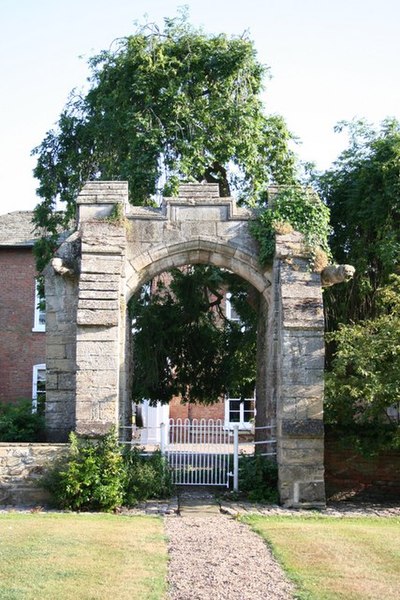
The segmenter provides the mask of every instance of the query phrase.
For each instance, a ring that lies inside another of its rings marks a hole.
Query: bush
[[[39,442],[44,441],[44,418],[42,414],[32,412],[32,404],[31,400],[22,399],[15,403],[9,403],[0,405],[0,442]]]
[[[124,464],[115,433],[111,433],[98,440],[79,438],[75,433],[70,433],[70,447],[68,455],[56,463],[44,480],[43,485],[51,494],[57,506],[64,509],[88,511],[89,510],[112,511],[123,503],[124,480],[125,476]]]
[[[277,503],[279,498],[277,489],[278,477],[278,469],[276,463],[260,455],[256,455],[252,456],[242,455],[239,459],[239,486],[240,492],[244,493],[251,502],[270,503]]]
[[[84,511],[111,511],[122,505],[133,506],[140,501],[152,498],[169,496],[173,490],[168,467],[160,452],[156,452],[148,456],[142,456],[140,449],[121,449],[114,431],[101,438],[96,440],[78,437],[75,433],[70,433],[70,447],[68,455],[56,462],[41,483],[51,494],[55,505],[64,509]]]
[[[167,497],[171,495],[172,491],[172,483],[168,466],[164,458],[159,451],[157,451],[147,456],[143,456],[140,449],[136,448],[132,449],[128,448],[123,453],[125,469],[125,479],[124,502],[127,506],[134,506],[137,502],[152,498]]]

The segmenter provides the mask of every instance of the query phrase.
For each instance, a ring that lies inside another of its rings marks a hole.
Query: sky
[[[394,0],[208,0],[171,1],[164,0],[0,0],[0,79],[3,91],[0,95],[0,214],[16,210],[32,210],[38,201],[35,191],[38,184],[32,173],[36,161],[30,154],[56,122],[72,89],[84,87],[88,75],[87,58],[109,47],[114,39],[134,33],[136,21],[147,15],[149,20],[162,24],[163,18],[176,16],[178,7],[188,5],[191,24],[204,27],[207,33],[240,35],[246,30],[255,44],[259,61],[270,68],[271,79],[267,81],[263,96],[266,112],[281,114],[301,143],[295,147],[301,160],[314,162],[320,170],[326,170],[346,146],[346,135],[334,133],[334,126],[338,121],[364,118],[377,125],[388,115],[400,119],[400,36],[398,30],[400,19],[400,1]]]

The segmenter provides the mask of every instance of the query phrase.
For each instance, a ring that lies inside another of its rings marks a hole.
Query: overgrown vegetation
[[[278,480],[278,468],[276,462],[257,454],[253,456],[245,455],[241,455],[239,459],[239,486],[240,492],[244,494],[250,502],[263,503],[277,503],[279,499],[277,488]]]
[[[44,417],[42,412],[32,412],[32,400],[22,399],[15,403],[8,403],[0,404],[0,442],[42,442],[45,438],[45,431]]]
[[[143,500],[156,497],[165,497],[171,494],[172,488],[168,467],[159,452],[149,457],[141,456],[140,450],[121,449],[114,432],[112,432],[96,440],[79,437],[74,433],[70,433],[70,445],[68,454],[57,462],[49,471],[43,480],[43,485],[51,494],[55,505],[64,509],[84,511],[111,511],[123,505],[132,506]]]
[[[259,260],[262,265],[271,262],[275,251],[275,236],[277,232],[288,233],[293,230],[301,232],[304,236],[304,240],[314,257],[314,268],[319,271],[326,266],[328,259],[331,255],[328,243],[330,231],[329,218],[329,210],[326,205],[322,203],[315,192],[309,188],[303,188],[299,186],[284,186],[276,191],[270,198],[267,207],[261,211],[250,225],[251,231],[259,246]],[[323,259],[320,253],[324,253],[325,257]]]

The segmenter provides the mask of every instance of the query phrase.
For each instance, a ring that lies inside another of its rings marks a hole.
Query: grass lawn
[[[400,519],[395,517],[387,518],[365,518],[291,517],[268,517],[250,516],[243,520],[265,539],[282,565],[297,587],[298,593],[296,597],[303,600],[398,600],[400,596]]]
[[[5,600],[82,600],[118,600],[122,599],[139,600],[160,600],[164,595],[166,587],[167,553],[162,520],[151,517],[129,517],[99,514],[5,513],[0,515],[0,599]]]

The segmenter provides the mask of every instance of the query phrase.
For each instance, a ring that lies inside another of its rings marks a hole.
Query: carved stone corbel
[[[328,265],[322,270],[321,275],[321,282],[323,287],[329,287],[338,283],[346,282],[353,278],[355,272],[355,268],[351,265],[343,264],[345,265]]]

